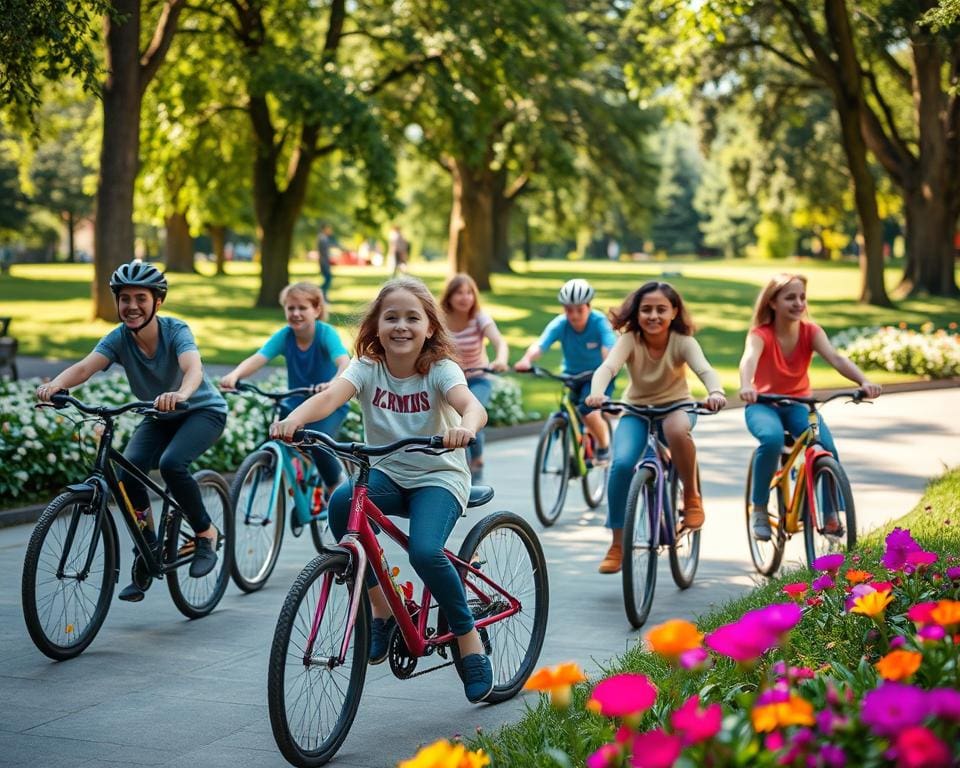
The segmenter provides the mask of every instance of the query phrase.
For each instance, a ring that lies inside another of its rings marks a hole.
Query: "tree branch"
[[[162,63],[168,51],[176,30],[178,18],[186,3],[186,0],[166,0],[149,46],[145,53],[140,57],[139,80],[139,90],[141,98]]]
[[[862,72],[870,86],[871,92],[876,100],[883,115],[886,126],[886,131],[878,121],[878,125],[885,135],[885,139],[902,159],[911,155],[910,149],[898,131],[892,111],[883,94],[874,71],[870,69]],[[869,107],[867,104],[867,110],[872,111]]]
[[[393,69],[385,74],[382,79],[367,89],[361,90],[364,96],[373,96],[389,84],[403,78],[409,74],[421,71],[432,63],[441,62],[443,57],[438,54],[434,54],[422,59],[411,60],[402,66]]]

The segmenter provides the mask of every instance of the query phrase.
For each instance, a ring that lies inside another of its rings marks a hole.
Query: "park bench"
[[[16,354],[18,346],[18,341],[15,337],[7,335],[11,319],[10,317],[0,317],[0,377],[6,371],[9,375],[10,379],[14,381],[18,380],[18,374],[16,364]]]

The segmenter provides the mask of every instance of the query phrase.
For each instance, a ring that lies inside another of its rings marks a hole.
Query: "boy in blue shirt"
[[[590,303],[596,292],[585,279],[570,279],[558,292],[558,300],[563,306],[564,313],[556,317],[547,325],[537,342],[531,345],[514,367],[518,371],[529,371],[536,360],[556,342],[560,342],[563,355],[563,372],[570,375],[596,370],[616,343],[616,337],[608,320],[601,312],[591,309]],[[586,380],[572,389],[571,394],[583,417],[586,427],[597,443],[597,461],[605,461],[609,459],[610,436],[601,412],[587,407],[584,402],[590,391],[590,379]],[[612,393],[614,382],[610,382],[606,391],[607,397]]]

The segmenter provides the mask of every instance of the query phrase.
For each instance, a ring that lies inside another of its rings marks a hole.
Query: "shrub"
[[[833,345],[864,370],[881,370],[919,375],[936,379],[960,376],[960,337],[956,332],[956,323],[951,323],[948,329],[935,329],[932,323],[925,323],[917,330],[908,329],[905,323],[896,328],[890,326],[857,328],[841,332],[832,338]]]
[[[494,378],[492,396],[487,408],[488,414],[488,422],[490,426],[508,426],[530,420],[531,416],[524,412],[521,388],[514,380],[500,376]]]

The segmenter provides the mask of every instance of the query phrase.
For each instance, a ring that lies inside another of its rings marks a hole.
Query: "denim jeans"
[[[468,388],[485,408],[489,405],[492,395],[493,383],[491,379],[486,377],[475,377],[467,380]],[[476,443],[472,446],[468,447],[468,460],[471,462],[482,457],[484,445],[484,430],[481,429],[476,435]]]
[[[808,428],[808,408],[801,404],[796,404],[776,406],[763,403],[746,405],[745,418],[749,432],[760,442],[753,459],[751,502],[755,505],[766,506],[769,500],[770,490],[770,483],[779,465],[779,457],[785,443],[784,432],[788,431],[795,439]],[[838,459],[838,453],[830,431],[818,412],[819,442]]]
[[[315,445],[308,449],[326,488],[335,488],[341,477],[341,464],[338,458],[321,446]],[[304,428],[322,432],[336,439],[340,428],[346,416],[346,411],[339,409],[334,413],[319,421],[306,424]],[[285,418],[293,409],[306,399],[302,397],[284,399],[281,403],[280,414],[281,418]]]
[[[411,489],[400,488],[385,472],[372,468],[368,488],[368,497],[385,514],[409,519],[409,557],[411,565],[435,598],[446,617],[451,631],[458,637],[467,633],[474,628],[473,616],[468,606],[465,592],[457,571],[443,553],[443,547],[462,511],[461,506],[452,493],[444,488],[434,486]],[[346,530],[354,483],[353,479],[338,486],[330,499],[329,522],[332,531],[338,540]],[[377,582],[372,570],[368,568],[365,579],[368,587],[373,587]]]
[[[608,481],[608,511],[606,527],[613,529],[622,529],[624,524],[627,498],[631,481],[637,464],[646,452],[648,436],[648,423],[646,419],[627,414],[621,418],[613,437],[612,454],[613,458]],[[657,422],[658,433],[661,440],[665,440],[661,424]],[[696,414],[689,413],[691,428],[696,424]]]
[[[147,417],[136,428],[124,452],[124,456],[133,464],[146,472],[157,467],[171,494],[183,510],[195,532],[205,531],[212,523],[203,505],[200,489],[190,471],[190,464],[215,443],[222,433],[226,422],[226,413],[204,408],[173,419],[158,419]],[[149,508],[150,504],[146,488],[126,472],[122,471],[118,474],[135,509],[142,510]]]

